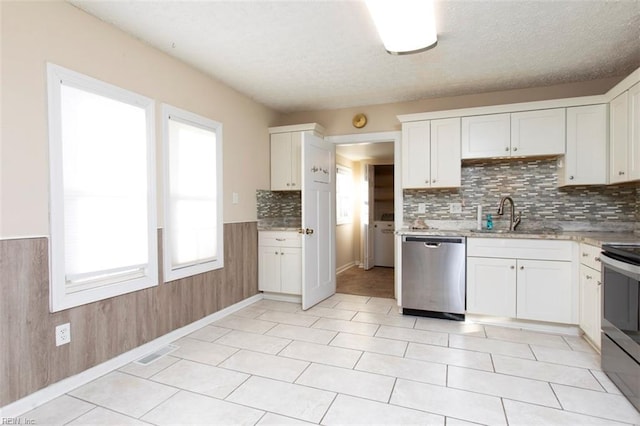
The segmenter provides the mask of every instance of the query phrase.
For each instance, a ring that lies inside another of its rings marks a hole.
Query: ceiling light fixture
[[[394,55],[410,54],[424,51],[434,47],[437,43],[437,35],[435,25],[434,9],[433,0],[365,0],[370,13],[387,52]]]

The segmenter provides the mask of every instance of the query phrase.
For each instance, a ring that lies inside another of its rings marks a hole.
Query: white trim
[[[606,101],[609,102],[627,90],[640,81],[640,68],[638,68],[628,76],[607,92],[604,96],[607,98]]]
[[[223,170],[223,124],[205,117],[196,114],[167,104],[162,104],[162,115],[163,176],[163,210],[164,223],[163,242],[163,279],[165,283],[179,279],[214,270],[224,268],[224,233],[223,210],[224,201]],[[170,233],[171,220],[170,167],[169,118],[173,115],[176,122],[185,123],[215,133],[216,137],[216,178],[218,199],[216,204],[217,224],[217,257],[212,260],[181,268],[172,269],[171,231]]]
[[[0,241],[7,241],[25,239],[50,238],[49,237],[48,235],[27,235],[25,236],[10,236],[0,237]]]
[[[207,325],[262,299],[263,295],[259,293],[192,323],[168,333],[147,343],[73,376],[64,379],[37,391],[21,399],[0,408],[0,416],[7,418],[16,417],[98,378],[125,365],[153,352]]]
[[[270,134],[280,133],[295,132],[311,131],[315,133],[320,136],[323,136],[325,132],[325,128],[321,125],[317,123],[307,123],[303,124],[289,125],[283,126],[269,127],[268,129]]]
[[[347,270],[353,268],[351,267],[357,266],[357,262],[356,261],[352,261],[336,269],[336,275],[337,275]]]
[[[268,300],[272,300],[288,302],[297,303],[301,303],[302,299],[300,295],[292,295],[280,293],[263,292],[263,298]]]
[[[156,174],[155,103],[153,99],[51,63],[47,63],[48,119],[50,195],[49,223],[51,235],[49,239],[50,312],[55,312],[158,285],[158,264]],[[74,87],[88,92],[142,108],[145,112],[146,129],[147,205],[148,259],[145,265],[145,273],[143,277],[113,284],[108,284],[74,293],[68,293],[66,288],[64,216],[63,155],[60,105],[61,101],[61,86],[63,82],[68,86]]]
[[[364,133],[330,136],[326,137],[325,140],[336,145],[344,144],[390,142],[394,142],[394,225],[395,229],[401,229],[403,226],[403,192],[402,188],[401,145],[402,131],[387,131],[383,132]],[[400,246],[396,243],[394,247],[395,258],[394,279],[394,291],[396,299],[400,301],[401,267]],[[356,264],[362,267],[362,263],[356,262]]]

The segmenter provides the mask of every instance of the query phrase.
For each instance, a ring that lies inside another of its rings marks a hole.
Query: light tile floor
[[[154,424],[158,425],[181,424],[319,424],[520,425],[562,424],[571,425],[640,424],[640,415],[600,370],[598,354],[584,341],[576,337],[484,325],[398,315],[394,300],[337,294],[304,313],[299,304],[262,300],[174,342],[181,348],[147,366],[131,363],[21,416],[39,424]]]

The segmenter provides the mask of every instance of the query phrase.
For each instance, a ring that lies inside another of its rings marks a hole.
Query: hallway
[[[336,280],[336,291],[339,293],[382,298],[394,298],[394,268],[382,267],[375,267],[367,271],[361,268],[354,266],[337,275]]]

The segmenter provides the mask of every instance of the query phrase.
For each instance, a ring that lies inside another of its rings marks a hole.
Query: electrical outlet
[[[460,203],[450,203],[450,213],[462,213],[462,204]]]
[[[426,204],[424,203],[419,203],[418,206],[418,213],[425,213],[426,211]]]
[[[70,343],[71,339],[70,328],[70,323],[66,323],[61,325],[56,326],[55,331],[56,342],[56,346],[60,346],[65,344]]]
[[[232,192],[232,204],[238,204],[239,202],[239,194],[236,192]]]

